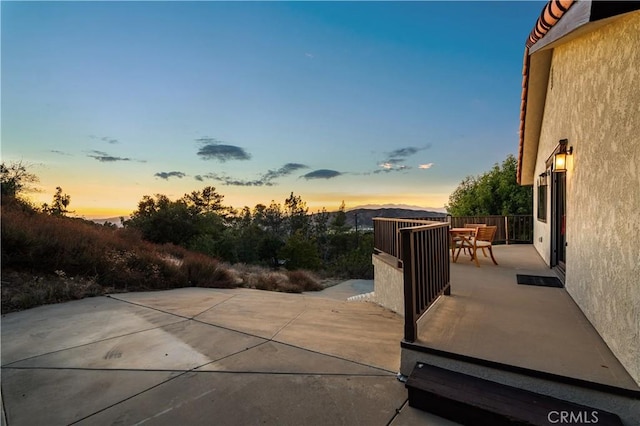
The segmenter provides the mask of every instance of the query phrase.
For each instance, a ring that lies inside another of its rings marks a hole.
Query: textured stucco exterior
[[[567,172],[566,253],[566,289],[634,379],[640,384],[640,11],[621,16],[592,32],[554,47],[534,177],[545,171],[545,162],[560,139],[567,139],[575,151],[569,158]],[[543,258],[549,263],[551,238],[550,195],[549,189],[547,222],[534,221],[534,245]],[[537,190],[534,201],[537,207]]]
[[[386,308],[391,310],[404,317],[404,301],[403,278],[403,273],[402,269],[392,266],[377,255],[372,255],[372,261],[374,268],[374,298],[375,302]]]

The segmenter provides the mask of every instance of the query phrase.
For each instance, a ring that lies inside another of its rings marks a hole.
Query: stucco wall
[[[383,260],[377,255],[372,255],[372,261],[374,268],[374,291],[375,295],[374,299],[376,303],[399,314],[404,317],[404,301],[403,278],[403,271],[400,269],[391,265]]]
[[[640,384],[640,12],[634,12],[554,49],[536,167],[536,176],[544,171],[544,162],[560,139],[567,138],[575,151],[568,164],[567,178],[566,257],[566,288],[611,349],[635,380]],[[550,221],[545,224],[537,221],[534,227],[536,246],[545,260],[549,260]],[[542,235],[543,243],[536,241]]]

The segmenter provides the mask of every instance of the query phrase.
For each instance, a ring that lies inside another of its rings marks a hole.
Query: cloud
[[[314,57],[314,55],[310,53],[305,53],[305,56],[311,59],[315,58]]]
[[[397,149],[388,153],[388,158],[405,158],[409,156],[413,155],[420,151],[420,148],[412,147],[405,147],[407,148],[403,148]]]
[[[221,144],[222,145],[206,145],[200,148],[197,154],[203,158],[208,160],[211,159],[217,160],[221,162],[225,162],[229,160],[247,160],[251,158],[249,154],[242,148],[237,146]]]
[[[72,156],[72,154],[57,150],[51,150],[48,152],[54,153],[60,155],[68,156]]]
[[[155,176],[165,180],[167,180],[172,177],[182,178],[186,176],[185,173],[177,171],[172,171],[170,172],[159,172],[154,175]]]
[[[429,169],[435,164],[433,163],[427,163],[425,164],[421,164],[417,167],[420,169]]]
[[[301,169],[308,168],[306,165],[298,163],[288,163],[276,170],[269,170],[263,174],[261,179],[266,181],[270,181],[281,177],[289,175],[296,171]]]
[[[99,140],[110,144],[116,144],[120,142],[116,139],[108,136],[100,137],[93,135],[89,135],[90,138],[95,140]]]
[[[209,180],[213,180],[221,183],[226,186],[273,186],[274,184],[270,182],[266,182],[262,180],[247,180],[237,179],[229,176],[225,174],[209,173],[204,175],[196,175],[195,179],[199,181]]]
[[[112,156],[104,152],[95,150],[92,150],[88,156],[88,157],[93,158],[101,162],[107,162],[128,161],[133,161],[129,158],[128,158]]]
[[[291,174],[295,171],[309,167],[299,163],[288,163],[278,169],[274,170],[270,170],[260,175],[257,179],[251,180],[240,179],[234,178],[225,174],[211,173],[203,175],[196,175],[194,178],[199,181],[210,180],[214,180],[220,182],[224,185],[231,186],[274,186],[278,184],[274,180]]]
[[[308,180],[311,179],[329,179],[337,177],[344,174],[344,173],[333,170],[324,169],[320,169],[308,173],[302,176],[304,178]]]
[[[400,148],[394,150],[386,153],[386,158],[377,165],[382,168],[372,172],[376,174],[383,173],[388,173],[394,171],[404,171],[412,168],[404,164],[407,158],[413,156],[419,152],[430,148],[432,144],[428,144],[422,147],[414,147],[412,146]]]
[[[93,158],[101,162],[113,162],[124,161],[126,162],[130,161],[134,161],[142,163],[147,162],[144,160],[137,160],[126,157],[122,157],[112,156],[104,152],[95,150],[90,150],[88,157]]]
[[[402,165],[393,165],[386,163],[388,164],[383,164],[379,165],[384,168],[373,171],[374,174],[387,173],[393,172],[404,171],[412,169],[412,167],[406,165],[400,164]]]
[[[206,160],[217,160],[221,162],[225,162],[229,160],[248,160],[252,157],[244,149],[238,146],[224,144],[214,138],[204,137],[195,140],[197,142],[203,145],[198,151],[197,155]]]

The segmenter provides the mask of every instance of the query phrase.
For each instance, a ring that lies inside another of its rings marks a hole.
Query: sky
[[[57,186],[71,196],[70,210],[89,219],[131,214],[144,195],[163,194],[173,199],[211,185],[235,208],[283,202],[293,191],[313,210],[336,210],[344,199],[347,209],[370,204],[403,204],[441,210],[463,178],[483,173],[517,152],[523,56],[526,39],[546,2],[457,2],[1,2],[1,153],[3,162],[23,161],[39,178],[38,191],[28,195],[37,203],[50,202]]]

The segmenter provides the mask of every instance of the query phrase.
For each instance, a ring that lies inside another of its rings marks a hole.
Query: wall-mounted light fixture
[[[568,139],[561,139],[551,155],[547,160],[547,167],[551,167],[552,172],[565,172],[567,169],[567,156],[572,155],[573,151],[573,147],[568,147]]]

